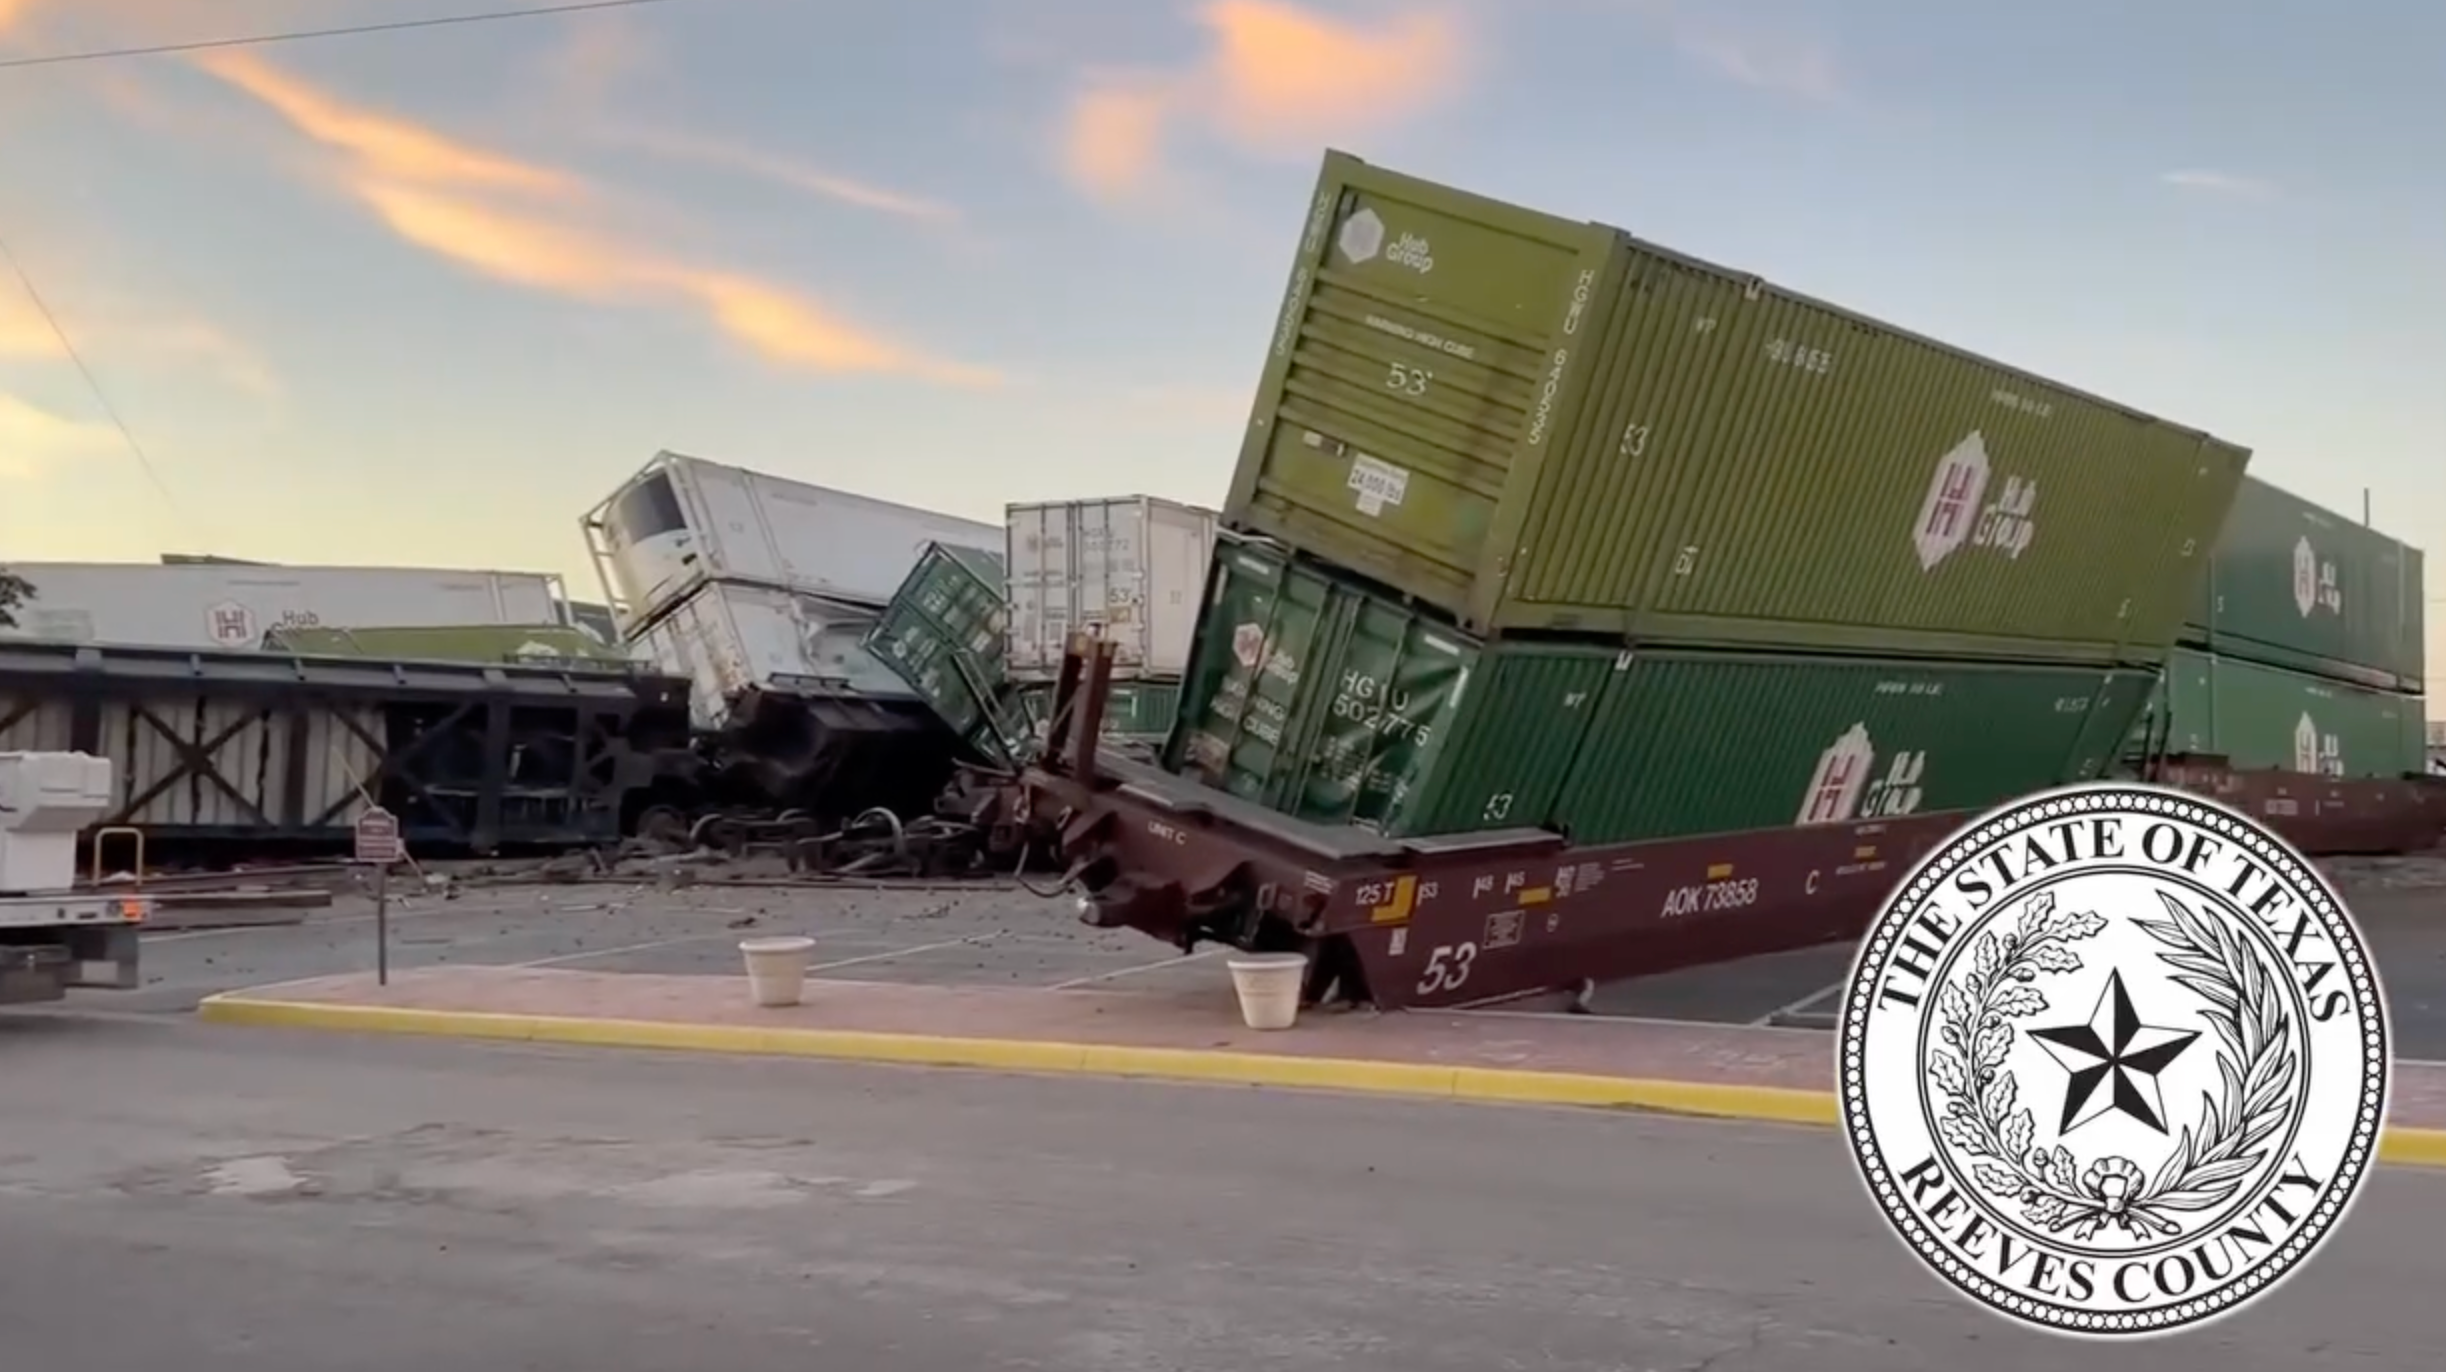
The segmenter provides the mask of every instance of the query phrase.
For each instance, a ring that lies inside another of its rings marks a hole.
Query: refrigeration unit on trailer
[[[887,602],[930,543],[943,543],[1001,553],[1005,533],[996,525],[664,451],[579,522],[622,636],[635,639],[659,616],[708,582],[748,585],[879,606]]]
[[[140,984],[138,933],[151,905],[144,896],[76,890],[76,850],[80,831],[109,813],[116,803],[114,770],[109,758],[71,752],[0,752],[0,1005],[59,1000],[72,988],[133,989]]]
[[[0,639],[166,647],[213,653],[258,648],[269,631],[325,628],[370,629],[566,624],[566,598],[559,576],[501,571],[371,567],[250,565],[231,563],[18,563],[10,569],[33,587],[32,597],[15,609],[16,628],[0,628]]]
[[[1071,632],[1092,631],[1115,644],[1115,671],[1126,679],[1178,679],[1188,659],[1218,519],[1212,510],[1150,496],[1140,496],[1017,504],[1006,507],[1009,625],[1008,670],[1017,682],[1050,682],[1057,673]]]

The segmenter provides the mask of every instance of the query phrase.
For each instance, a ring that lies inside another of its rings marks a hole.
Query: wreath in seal
[[[1975,945],[1972,971],[1944,989],[1937,1005],[1941,1049],[1930,1054],[1930,1079],[1946,1099],[1938,1120],[1941,1137],[1972,1162],[1978,1187],[2016,1206],[2034,1226],[2084,1241],[2109,1226],[2136,1237],[2179,1235],[2177,1216],[2222,1206],[2266,1160],[2270,1140],[2286,1125],[2299,1068],[2286,995],[2236,929],[2160,892],[2168,919],[2133,921],[2163,948],[2157,957],[2178,973],[2173,980],[2206,1001],[2205,1017],[2222,1046],[2219,1089],[2208,1093],[2197,1126],[2185,1125],[2164,1163],[2151,1175],[2130,1159],[2110,1154],[2085,1161],[2063,1146],[2036,1146],[2033,1111],[2020,1105],[2019,1084],[2005,1065],[2019,1024],[2049,1008],[2039,978],[2081,971],[2085,964],[2075,946],[2106,927],[2103,916],[2060,908],[2052,892],[2030,897],[2013,929],[1987,931]]]

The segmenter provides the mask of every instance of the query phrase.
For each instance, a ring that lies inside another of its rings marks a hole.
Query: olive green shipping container
[[[1989,805],[2036,788],[2103,775],[2145,702],[2153,672],[2082,667],[1908,662],[1691,649],[1625,651],[1587,642],[1470,638],[1428,615],[1261,543],[1221,541],[1166,764],[1277,811],[1404,836],[1544,825],[1594,844]]]
[[[2418,550],[2255,477],[2244,480],[2204,577],[2199,580],[2180,641],[2217,653],[2388,690],[2421,688],[2423,669],[2421,558]]]
[[[2161,746],[2164,752],[2224,755],[2239,770],[2278,769],[2339,778],[2389,778],[2423,770],[2422,697],[2375,690],[2234,657],[2177,648],[2167,666]]]
[[[866,649],[904,681],[951,729],[989,760],[1008,766],[1015,763],[1024,725],[1006,705],[1004,630],[1008,620],[1002,559],[985,551],[933,542],[927,548],[865,638]]]
[[[637,665],[584,630],[564,625],[391,626],[363,628],[310,627],[276,628],[265,632],[262,650],[309,656],[368,658],[389,661],[450,662],[555,667],[583,671],[622,672]]]
[[[1224,512],[1228,527],[1263,534],[1436,606],[1475,634],[1544,629],[1686,643],[2092,663],[2162,662],[2248,460],[2246,450],[1591,223],[1571,222],[1326,154]]]

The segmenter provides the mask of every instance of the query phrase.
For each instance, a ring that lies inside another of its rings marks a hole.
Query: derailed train
[[[1392,1006],[1485,1003],[1670,967],[1853,937],[1903,870],[1976,812],[2038,787],[2124,774],[2185,788],[2263,817],[2312,854],[2396,853],[2430,848],[2446,826],[2446,801],[2423,768],[2420,554],[2247,476],[2246,450],[1594,224],[1569,223],[1327,154],[1230,494],[1177,717],[1158,762],[1115,756],[1100,738],[1107,650],[1081,638],[1055,695],[1053,742],[1024,772],[1015,809],[1064,863],[1085,919],[1166,939],[1308,952],[1309,994]]]

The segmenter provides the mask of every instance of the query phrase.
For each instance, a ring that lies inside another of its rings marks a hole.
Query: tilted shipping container
[[[2419,689],[2422,675],[2420,552],[2394,539],[2255,477],[2245,478],[2182,628],[2181,642],[2214,652],[2386,690]]]
[[[733,696],[750,686],[788,694],[917,702],[908,684],[864,647],[879,612],[871,607],[760,587],[716,582],[704,585],[656,621],[639,641],[656,671],[690,679],[692,721],[702,729],[726,725]]]
[[[707,582],[728,582],[880,606],[890,598],[929,543],[945,543],[1000,553],[1004,534],[999,526],[664,451],[579,523],[624,637],[635,638],[660,614]]]
[[[2424,769],[2423,751],[2415,746],[2415,724],[2424,712],[2422,698],[2377,690],[2237,658],[2178,647],[2167,665],[2160,732],[2164,752],[2223,755],[2239,770],[2277,769],[2336,778],[2391,778]]]
[[[1024,719],[1009,706],[1004,658],[1008,611],[1004,596],[1004,567],[999,555],[938,543],[928,549],[865,638],[866,649],[896,674],[958,735],[989,760],[1009,766],[1015,762],[1025,733]]]
[[[566,623],[566,597],[558,577],[548,574],[441,569],[186,562],[169,564],[19,563],[10,568],[33,587],[32,598],[15,609],[16,628],[0,628],[0,638],[179,648],[215,652],[258,648],[271,630],[333,627],[359,629]]]
[[[1326,154],[1224,513],[1229,526],[1271,536],[1442,608],[1474,633],[1545,628],[1689,643],[2103,663],[2161,661],[2248,460],[2246,450],[1591,223],[1571,222],[1372,167],[1343,153]]]
[[[1090,628],[1114,645],[1116,678],[1177,678],[1187,659],[1216,528],[1215,512],[1149,495],[1006,506],[1010,615],[1008,664],[1015,680],[1051,681],[1058,673],[1069,634]]]
[[[1545,825],[1592,844],[1984,806],[2039,787],[2103,775],[2146,699],[2150,671],[1811,657],[1697,649],[1627,651],[1580,641],[1469,638],[1434,617],[1261,543],[1224,540],[1166,763],[1231,793],[1306,819],[1410,836]]]

